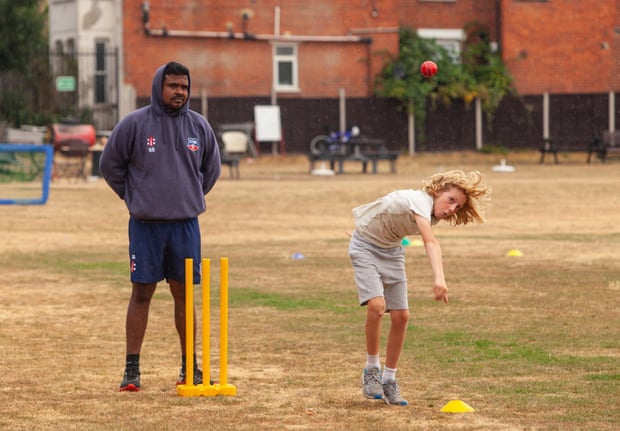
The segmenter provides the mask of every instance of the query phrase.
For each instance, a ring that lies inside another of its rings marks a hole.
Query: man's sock
[[[126,368],[139,368],[139,364],[140,356],[139,354],[127,354],[126,357]]]
[[[182,368],[185,369],[186,367],[186,355],[184,354],[182,354]],[[194,369],[198,368],[197,360],[196,358],[196,354],[194,354],[193,359]]]

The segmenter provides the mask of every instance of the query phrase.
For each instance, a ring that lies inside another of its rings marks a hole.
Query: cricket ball
[[[438,69],[438,68],[435,62],[428,60],[422,63],[420,67],[420,71],[423,76],[427,78],[429,78],[433,76],[437,73]]]

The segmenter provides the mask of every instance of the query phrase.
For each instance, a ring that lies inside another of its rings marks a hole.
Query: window
[[[75,45],[75,41],[73,38],[69,38],[66,42],[66,53],[70,55],[75,55],[76,53]]]
[[[96,42],[95,49],[95,65],[94,88],[94,103],[106,103],[107,101],[106,83],[107,79],[106,62],[106,42]]]
[[[273,72],[274,80],[273,85],[275,90],[282,91],[298,91],[298,72],[297,49],[297,45],[291,45],[275,44],[273,51]]]
[[[440,46],[446,49],[450,55],[454,63],[460,63],[461,59],[462,43],[465,38],[464,30],[460,29],[418,29],[418,35],[423,38],[432,39]]]

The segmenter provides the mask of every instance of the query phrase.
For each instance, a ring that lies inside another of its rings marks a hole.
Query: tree
[[[431,40],[420,38],[414,30],[409,28],[400,28],[399,33],[399,52],[397,57],[388,58],[382,71],[375,80],[377,94],[394,98],[400,101],[407,113],[415,119],[417,124],[423,124],[426,116],[426,105],[427,99],[437,88],[438,84],[437,80],[453,74],[444,74],[444,69],[452,68],[452,62],[446,50],[441,47]],[[432,79],[428,79],[422,76],[419,70],[421,63],[429,58],[437,63],[441,74]],[[423,127],[417,127],[417,133],[420,138],[423,134]]]
[[[47,43],[45,32],[47,18],[46,13],[41,11],[37,0],[0,0],[0,71],[14,71],[26,73],[32,60],[37,57],[46,49]]]
[[[44,124],[49,121],[49,108],[51,99],[49,61],[47,54],[47,40],[46,29],[47,15],[45,11],[40,9],[38,0],[0,0],[0,118],[17,127],[24,123],[35,124]]]
[[[471,94],[482,101],[482,108],[487,118],[487,124],[491,124],[494,115],[503,97],[516,92],[512,85],[512,79],[499,54],[492,51],[489,39],[488,32],[475,23],[466,26],[466,31],[468,35],[462,61],[464,72],[471,77],[473,84],[471,88]]]
[[[419,124],[415,131],[418,138],[423,139],[426,114],[426,104],[429,100],[433,103],[441,102],[447,105],[456,100],[462,100],[468,105],[476,99],[480,100],[487,118],[491,119],[504,95],[513,92],[512,81],[499,55],[492,52],[486,32],[473,23],[465,29],[469,31],[462,58],[455,61],[448,51],[433,41],[419,37],[414,29],[401,28],[399,32],[399,41],[400,47],[398,56],[388,59],[384,68],[375,81],[377,94],[398,99],[410,116],[410,125]],[[429,59],[436,62],[440,71],[435,77],[427,79],[418,70],[422,62]],[[410,130],[410,141],[415,138]],[[410,142],[410,149],[415,146]]]

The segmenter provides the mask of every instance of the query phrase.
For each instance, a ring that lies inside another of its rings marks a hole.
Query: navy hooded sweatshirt
[[[221,167],[219,150],[216,138],[211,127],[203,116],[189,109],[189,90],[187,103],[178,111],[171,114],[166,111],[162,99],[162,88],[165,65],[156,70],[152,83],[151,104],[129,114],[115,126],[105,146],[100,159],[100,171],[106,182],[120,198],[124,200],[131,216],[143,220],[173,221],[194,218],[206,210],[205,196],[212,188],[220,175]]]

